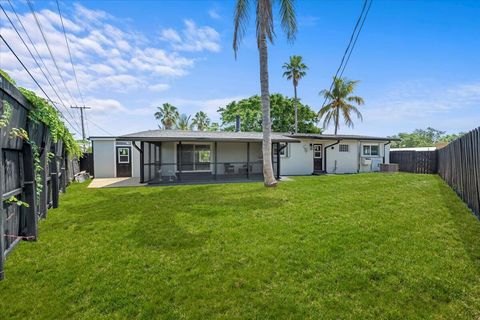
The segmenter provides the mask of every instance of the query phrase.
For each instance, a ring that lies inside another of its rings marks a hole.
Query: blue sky
[[[254,35],[254,25],[252,20],[236,61],[231,46],[233,30],[232,20],[234,1],[59,1],[86,105],[90,106],[88,131],[89,135],[106,135],[94,123],[112,134],[120,134],[156,128],[155,107],[167,102],[174,104],[184,113],[191,114],[201,110],[206,111],[215,122],[219,119],[216,110],[230,101],[259,93],[258,55]],[[374,0],[369,15],[344,75],[350,79],[361,80],[356,92],[367,102],[361,108],[365,120],[353,129],[342,127],[339,132],[378,135],[389,135],[429,126],[452,133],[472,129],[480,124],[480,66],[479,61],[480,1],[390,1]],[[299,28],[296,41],[289,45],[276,23],[277,39],[269,49],[270,90],[291,96],[293,90],[290,82],[282,78],[282,64],[293,54],[302,55],[309,68],[308,75],[300,82],[299,97],[317,112],[323,101],[317,92],[328,87],[337,68],[364,1],[296,1]],[[81,104],[73,76],[55,2],[35,0],[34,5],[58,64],[74,97],[63,96],[66,104]],[[14,6],[60,87],[61,83],[33,18],[25,2],[16,0]],[[57,99],[2,13],[0,17],[1,32],[56,101]],[[0,67],[10,73],[21,85],[35,89],[35,85],[3,45],[0,49]],[[17,23],[8,2],[1,0],[13,21]]]

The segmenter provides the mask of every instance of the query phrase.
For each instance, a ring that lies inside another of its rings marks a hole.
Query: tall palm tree
[[[176,129],[181,130],[191,130],[191,126],[190,121],[191,116],[187,116],[186,114],[181,114],[178,118],[176,124]]]
[[[161,107],[157,107],[158,111],[154,113],[155,118],[161,122],[165,130],[168,130],[172,129],[176,122],[179,116],[179,114],[178,109],[174,106],[168,103],[164,103]]]
[[[323,90],[319,93],[331,102],[320,109],[319,113],[319,117],[325,117],[323,124],[325,129],[333,119],[334,123],[336,135],[338,131],[340,114],[343,116],[345,124],[349,127],[353,127],[352,112],[356,115],[359,120],[363,121],[362,115],[354,104],[361,105],[365,103],[362,97],[351,95],[359,81],[354,81],[343,78],[334,78],[334,85],[332,90]]]
[[[294,132],[297,133],[298,131],[298,115],[297,100],[298,102],[297,93],[297,87],[300,79],[301,79],[306,75],[306,71],[308,68],[303,62],[301,56],[297,56],[293,55],[295,56],[290,56],[290,61],[282,66],[285,71],[283,76],[287,78],[288,80],[292,80],[294,89],[294,108],[295,114],[294,118],[295,122],[294,127]]]
[[[201,111],[199,112],[197,112],[192,120],[192,125],[196,127],[198,129],[196,130],[202,131],[206,130],[209,126],[210,124],[210,120],[208,116],[205,112]]]
[[[277,182],[274,175],[271,156],[272,152],[271,131],[270,105],[268,63],[268,49],[267,40],[273,44],[274,30],[274,25],[272,9],[274,2],[279,4],[281,24],[282,28],[290,41],[294,40],[297,28],[294,6],[294,0],[236,0],[236,4],[234,16],[234,30],[233,47],[236,58],[240,42],[246,32],[250,11],[250,4],[253,2],[256,6],[256,33],[257,45],[259,52],[260,77],[262,108],[262,126],[263,136],[262,145],[264,182],[265,186],[276,186]]]

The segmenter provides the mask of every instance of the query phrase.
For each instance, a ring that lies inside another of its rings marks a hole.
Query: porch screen
[[[181,168],[182,171],[210,171],[211,153],[211,146],[207,144],[182,144],[177,146],[177,166]]]

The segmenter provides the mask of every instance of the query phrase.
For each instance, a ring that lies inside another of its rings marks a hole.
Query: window
[[[181,171],[210,171],[211,153],[211,146],[208,144],[182,144],[181,146],[179,145],[177,149],[177,165],[179,169],[181,160]]]
[[[320,144],[314,144],[313,148],[314,154],[314,158],[322,158],[322,145]]]
[[[280,143],[280,148],[281,148],[280,152],[280,156],[284,157],[288,157],[289,156],[288,149],[289,149],[287,144],[285,143]],[[274,145],[273,143],[273,153],[276,157],[277,150],[277,146],[279,145],[275,143]]]
[[[339,147],[339,152],[349,152],[349,145],[345,144],[340,144]]]
[[[370,156],[378,156],[379,154],[379,146],[377,145],[363,145],[363,155]]]
[[[118,163],[129,163],[130,161],[130,149],[128,148],[123,148],[119,147],[117,150],[118,154]]]

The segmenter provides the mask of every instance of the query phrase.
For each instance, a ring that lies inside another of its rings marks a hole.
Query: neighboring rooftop
[[[117,140],[136,141],[184,141],[262,141],[262,132],[242,132],[220,131],[196,131],[174,130],[165,130],[157,129],[128,134],[115,137],[98,136],[90,137],[91,139],[108,138],[116,138]],[[298,142],[300,138],[331,140],[377,140],[382,141],[399,140],[393,138],[356,135],[315,134],[301,133],[298,134],[273,132],[272,135],[272,142]]]

